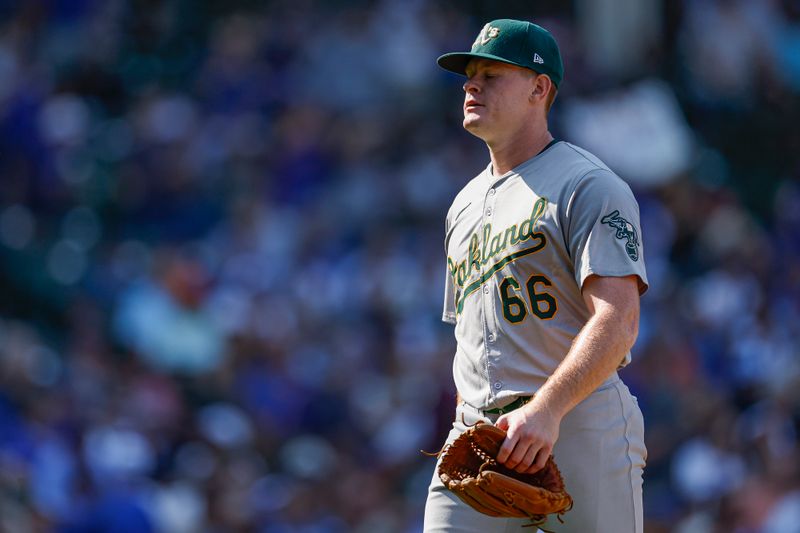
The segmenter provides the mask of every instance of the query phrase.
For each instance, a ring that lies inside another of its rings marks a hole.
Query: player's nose
[[[475,81],[471,79],[467,79],[463,85],[463,90],[467,93],[473,94],[479,92],[479,87]]]

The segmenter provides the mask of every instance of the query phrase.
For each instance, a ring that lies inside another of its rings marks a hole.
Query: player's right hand
[[[530,403],[510,413],[500,416],[495,425],[507,432],[507,437],[498,453],[497,460],[505,466],[518,472],[532,474],[544,467],[552,451],[559,434],[560,418],[552,414],[548,409],[540,407],[534,404],[535,400]]]

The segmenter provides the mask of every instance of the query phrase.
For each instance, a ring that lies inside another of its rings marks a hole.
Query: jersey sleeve
[[[648,287],[638,205],[632,192],[627,184],[612,172],[604,169],[597,169],[584,176],[578,183],[569,199],[565,215],[567,245],[573,262],[576,282],[582,288],[586,278],[592,275],[621,277],[631,275],[638,276],[640,294],[644,293]]]

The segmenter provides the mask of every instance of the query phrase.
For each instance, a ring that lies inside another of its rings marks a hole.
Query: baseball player
[[[542,527],[557,532],[602,533],[642,532],[642,476],[646,454],[643,437],[643,419],[638,405],[615,371],[628,363],[638,329],[639,299],[647,285],[637,203],[629,187],[594,155],[567,142],[554,140],[548,129],[547,116],[563,77],[562,59],[556,42],[548,31],[530,22],[502,19],[485,24],[468,52],[445,54],[437,59],[440,67],[466,76],[463,128],[487,143],[491,163],[459,192],[446,216],[447,271],[443,320],[454,324],[457,346],[452,369],[459,397],[449,443],[477,420],[490,421],[508,432],[497,460],[516,471],[534,473],[553,454],[575,503],[562,524],[552,518]],[[434,473],[425,509],[425,532],[489,532],[530,531],[528,520],[495,518],[476,512],[448,491]]]

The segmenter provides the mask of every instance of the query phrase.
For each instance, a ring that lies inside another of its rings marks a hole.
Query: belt
[[[501,415],[515,410],[521,407],[529,402],[532,398],[532,396],[521,396],[516,398],[513,402],[503,407],[483,410],[483,414],[499,414]]]

